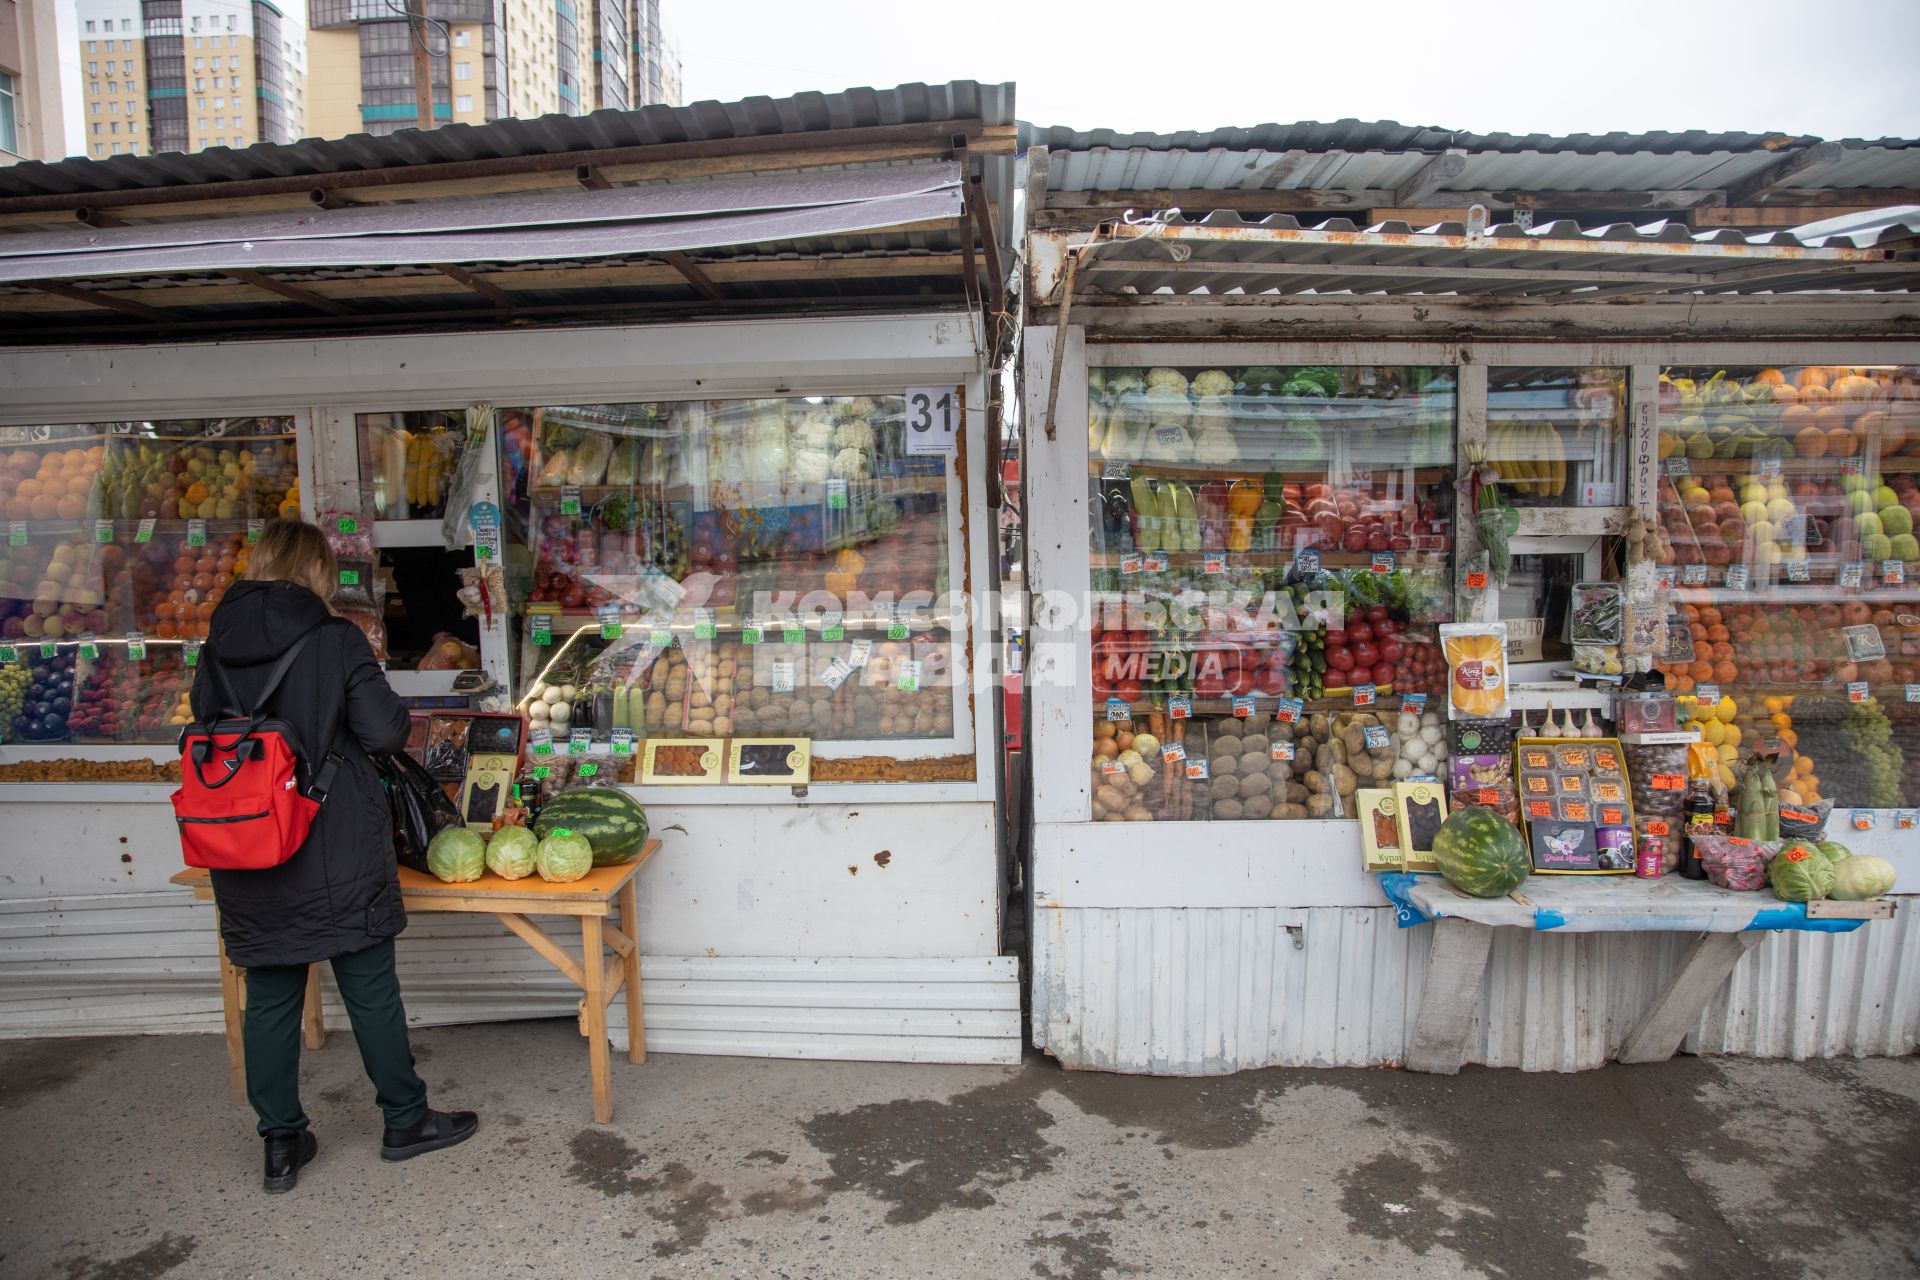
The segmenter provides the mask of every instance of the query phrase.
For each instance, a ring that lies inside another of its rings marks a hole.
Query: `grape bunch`
[[[10,665],[0,669],[0,741],[5,741],[15,718],[21,713],[30,681],[29,671],[23,667]]]

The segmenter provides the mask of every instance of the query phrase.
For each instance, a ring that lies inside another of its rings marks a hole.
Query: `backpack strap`
[[[245,708],[234,687],[226,670],[210,647],[203,647],[202,657],[206,659],[226,700],[225,710],[230,710],[235,716],[258,722],[269,701],[314,633],[310,631],[301,635],[281,656],[271,670],[262,692],[251,710]]]

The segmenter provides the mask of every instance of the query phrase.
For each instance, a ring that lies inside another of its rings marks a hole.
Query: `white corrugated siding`
[[[947,958],[647,956],[642,961],[648,1051],[977,1063],[1017,1063],[1021,1051],[1018,963],[1010,957]],[[217,1031],[222,1027],[212,906],[171,891],[0,900],[0,1037]],[[482,916],[417,916],[399,942],[399,968],[410,1023],[422,1025],[573,1015],[580,992],[501,925]],[[542,918],[541,925],[577,955],[578,925],[563,918]],[[323,1001],[330,1029],[344,1030],[349,1024],[328,977]],[[610,1012],[613,1040],[625,1049],[625,1003],[620,998]]]
[[[1053,908],[1036,911],[1033,968],[1033,1041],[1071,1067],[1182,1075],[1215,1074],[1263,1066],[1368,1066],[1401,1062],[1416,1014],[1432,930],[1397,928],[1392,910],[1368,908]],[[1685,1045],[1690,1052],[1794,1058],[1910,1054],[1920,1035],[1920,929],[1905,902],[1892,921],[1871,923],[1851,934],[1775,933],[1745,957]],[[1501,929],[1496,934],[1468,1061],[1532,1070],[1580,1070],[1607,1062],[1676,967],[1688,938],[1671,934],[1543,934]]]

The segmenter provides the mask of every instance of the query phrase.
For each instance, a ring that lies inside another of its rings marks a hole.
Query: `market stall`
[[[1083,201],[1117,203],[1114,152],[1100,135],[1034,151],[1025,361],[1032,640],[1026,671],[1034,762],[1034,1042],[1070,1065],[1186,1075],[1265,1065],[1408,1062],[1436,980],[1455,1002],[1458,1060],[1568,1071],[1617,1057],[1652,1010],[1670,981],[1701,988],[1684,912],[1670,926],[1489,927],[1473,964],[1439,952],[1422,914],[1394,908],[1379,876],[1415,874],[1474,902],[1581,878],[1614,877],[1613,900],[1695,875],[1748,921],[1777,919],[1754,905],[1831,896],[1801,865],[1823,839],[1860,857],[1843,896],[1920,892],[1919,794],[1906,762],[1920,757],[1920,627],[1911,524],[1919,345],[1883,292],[1911,287],[1915,228],[1900,218],[1755,236],[1671,226],[1487,225],[1485,210],[1439,225],[1134,213],[1088,222]],[[1686,1045],[1701,1051],[1793,1055],[1909,1052],[1920,1030],[1904,992],[1920,979],[1920,941],[1904,908],[1889,919],[1780,935],[1729,957],[1685,1020]],[[1192,166],[1183,138],[1129,152],[1133,202],[1145,211]]]
[[[12,834],[0,1035],[219,1026],[210,919],[166,879],[180,867],[165,778],[208,619],[269,517],[316,519],[340,557],[339,611],[360,625],[417,718],[411,752],[477,835],[558,812],[600,863],[602,837],[639,805],[660,851],[635,879],[637,919],[651,1050],[944,1060],[1011,1061],[1019,1051],[1018,970],[1001,952],[992,700],[982,696],[993,650],[990,372],[1005,343],[986,305],[1012,252],[1002,215],[1011,168],[1010,89],[963,84],[750,111],[723,106],[439,132],[440,155],[368,157],[356,142],[262,149],[223,217],[168,218],[183,183],[214,200],[231,174],[177,173],[196,157],[157,157],[105,181],[83,160],[8,172],[0,215],[59,223],[50,201],[120,209],[128,224],[102,233],[31,229],[0,239],[12,339],[0,358],[0,483],[9,523],[0,660],[0,818]],[[416,922],[401,941],[401,972],[415,1021],[574,1014],[581,987],[496,923],[440,916]],[[310,192],[385,174],[316,212]],[[626,1003],[613,1002],[610,1034],[624,1043]],[[549,941],[579,952],[563,918]]]

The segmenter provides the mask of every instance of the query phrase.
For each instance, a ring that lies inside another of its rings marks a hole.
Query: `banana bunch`
[[[1565,489],[1568,477],[1565,443],[1551,423],[1543,420],[1528,422],[1499,422],[1490,427],[1487,457],[1504,481],[1521,493],[1544,497],[1558,497]]]
[[[443,457],[450,453],[450,432],[434,431],[414,434],[405,442],[405,490],[408,503],[414,507],[435,508],[440,504],[444,479]]]

